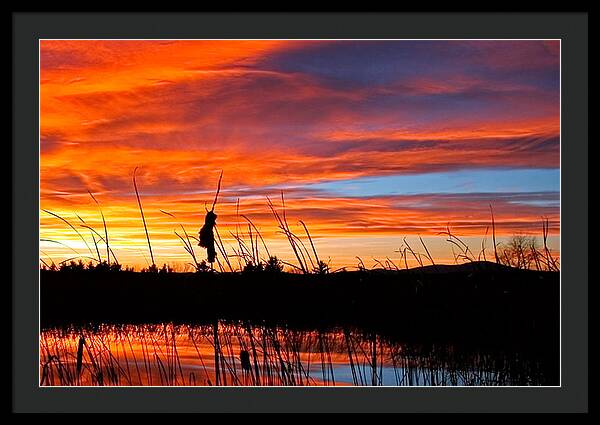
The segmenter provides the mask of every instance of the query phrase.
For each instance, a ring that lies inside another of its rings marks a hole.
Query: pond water
[[[403,343],[383,336],[354,329],[310,330],[290,329],[286,327],[251,324],[247,322],[219,322],[208,325],[175,324],[171,323],[136,325],[104,325],[45,329],[40,336],[40,386],[343,386],[474,386],[547,385],[548,377],[541,363],[520,353],[494,350],[475,350],[453,345]]]

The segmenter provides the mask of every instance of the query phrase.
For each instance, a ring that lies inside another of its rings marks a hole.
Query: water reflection
[[[102,325],[84,328],[56,328],[43,331],[40,337],[40,385],[45,386],[115,386],[323,386],[357,385],[371,386],[546,385],[546,376],[539,362],[528,359],[517,353],[485,352],[462,349],[455,346],[405,344],[379,335],[352,329],[339,329],[326,331],[289,329],[285,327],[260,325],[243,322],[230,323],[216,322],[209,325],[176,325],[171,323],[138,325]]]

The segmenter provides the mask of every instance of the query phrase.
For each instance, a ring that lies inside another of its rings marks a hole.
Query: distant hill
[[[461,264],[456,264],[452,265],[444,264],[429,265],[407,269],[393,270],[379,268],[372,271],[399,273],[397,272],[439,273],[454,273],[477,272],[510,272],[517,271],[521,272],[524,270],[517,269],[490,261],[478,261],[474,262],[469,262]]]

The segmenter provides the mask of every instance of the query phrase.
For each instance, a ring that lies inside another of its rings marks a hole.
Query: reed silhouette
[[[148,244],[150,254],[152,261],[152,263],[149,269],[151,271],[156,271],[156,267],[153,253],[149,235],[143,210],[142,205],[139,194],[136,181],[136,174],[138,167],[135,167],[133,174],[133,182],[137,200],[141,215]]]
[[[215,208],[220,194],[223,172],[221,171],[211,209],[205,208],[206,212],[204,224],[200,230],[198,238],[190,235],[181,223],[177,223],[183,233],[173,232],[182,243],[185,250],[192,258],[192,265],[196,271],[200,272],[214,269],[213,263],[217,263],[220,272],[273,270],[268,264],[273,257],[260,231],[250,218],[239,212],[239,198],[236,207],[238,218],[235,233],[229,232],[239,247],[229,254],[217,229]],[[496,263],[522,269],[534,269],[540,271],[560,271],[559,261],[547,246],[549,228],[548,218],[542,218],[542,235],[543,247],[539,247],[535,238],[530,236],[516,235],[504,246],[496,241],[496,227],[492,205],[490,207],[494,258]],[[287,217],[284,193],[281,190],[281,210],[267,197],[267,204],[281,232],[287,239],[297,262],[296,264],[278,259],[274,269],[284,265],[295,271],[306,274],[325,274],[346,269],[331,270],[328,262],[323,261],[320,257],[307,226],[303,220],[297,221],[304,231],[310,250],[302,237],[293,232]],[[98,207],[103,225],[104,237],[77,214],[81,227],[89,230],[96,251],[92,250],[87,240],[68,219],[45,209],[41,210],[60,220],[76,233],[88,249],[90,255],[82,255],[72,248],[59,241],[43,239],[41,241],[59,244],[71,249],[77,255],[62,261],[57,265],[48,257],[49,262],[40,257],[40,268],[53,270],[76,259],[111,264],[111,255],[115,264],[119,265],[116,254],[109,244],[107,223],[99,202],[93,194],[87,191]],[[419,236],[419,241],[424,250],[423,254],[414,249],[405,238],[396,253],[401,254],[397,263],[387,256],[384,260],[373,258],[375,265],[384,269],[399,270],[403,266],[408,269],[408,254],[422,268],[426,261],[435,266],[435,262],[423,239]],[[488,228],[481,244],[481,251],[475,256],[470,247],[451,231],[449,224],[444,232],[440,232],[452,246],[455,263],[464,262],[487,261],[485,244]],[[152,263],[143,271],[158,272],[154,257],[148,228],[136,180],[137,166],[133,173],[133,184]],[[207,251],[208,267],[204,260],[199,261],[193,247],[193,240]],[[247,241],[239,231],[239,216],[247,222]],[[106,260],[101,259],[98,243],[104,243],[106,247]],[[361,257],[356,257],[359,261],[357,270],[364,270],[365,266]],[[161,209],[160,212],[175,219],[175,215]],[[223,259],[223,264],[217,259],[217,249]],[[260,254],[260,244],[264,249],[266,257]],[[238,268],[234,267],[232,260],[238,260]]]
[[[214,232],[213,230],[216,225],[217,216],[214,212],[221,186],[221,183],[223,172],[221,172],[218,183],[218,185],[214,200],[210,211],[206,211],[205,221],[203,226],[199,232],[199,246],[203,247],[207,249],[207,256],[208,262],[212,265],[215,261],[216,257],[216,253],[214,236]]]

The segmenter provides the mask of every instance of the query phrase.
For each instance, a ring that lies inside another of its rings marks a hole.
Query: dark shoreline
[[[404,339],[474,342],[479,343],[558,345],[559,325],[559,273],[516,270],[490,263],[473,263],[468,265],[429,267],[401,271],[377,270],[333,273],[325,275],[306,275],[283,273],[152,273],[77,271],[63,272],[41,271],[41,328],[62,325],[107,322],[118,323],[133,323],[166,321],[183,322],[210,322],[218,319],[263,321],[309,328],[352,326],[396,335]]]
[[[207,324],[215,326],[217,322],[241,322],[257,326],[281,326],[296,330],[340,331],[366,335],[376,335],[391,342],[423,347],[425,351],[442,346],[468,353],[503,353],[538,365],[544,372],[545,381],[553,385],[559,383],[560,363],[560,273],[516,270],[490,263],[472,263],[459,266],[441,266],[399,271],[379,270],[334,273],[325,275],[306,275],[283,273],[154,273],[77,271],[63,272],[41,271],[41,330],[73,326],[93,328],[100,324],[149,324],[167,322],[178,324]]]

